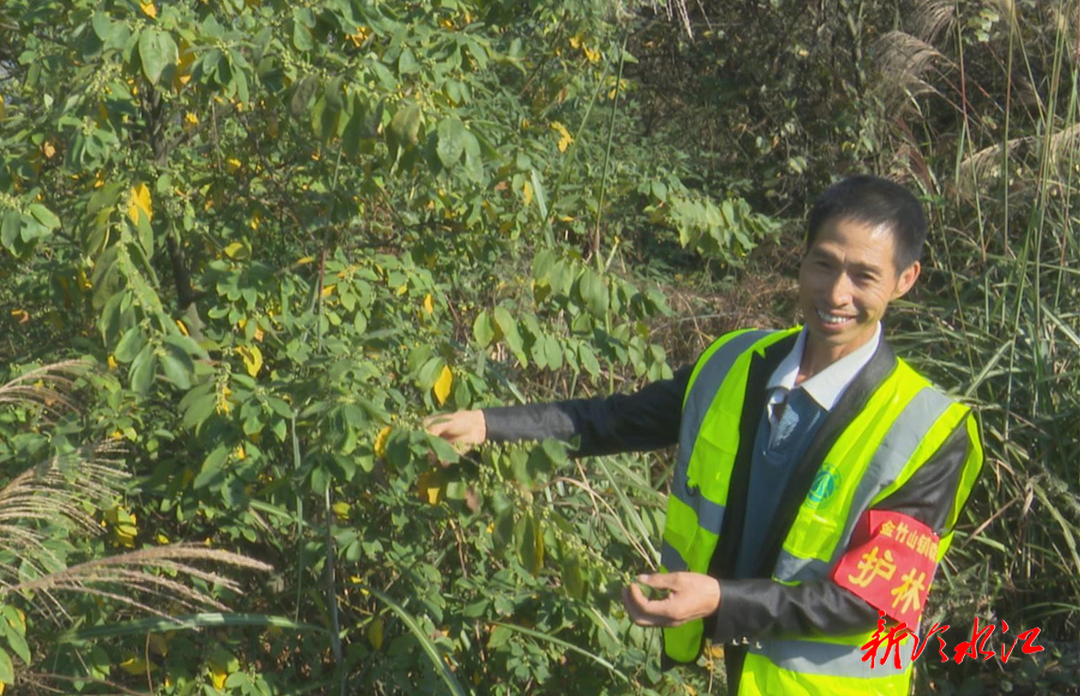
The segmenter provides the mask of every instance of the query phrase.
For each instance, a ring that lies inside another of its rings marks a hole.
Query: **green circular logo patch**
[[[806,505],[812,508],[818,508],[827,505],[838,487],[840,482],[840,474],[836,467],[830,464],[825,464],[815,476],[810,490],[807,496]]]

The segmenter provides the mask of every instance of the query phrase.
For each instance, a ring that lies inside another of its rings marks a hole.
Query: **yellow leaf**
[[[392,430],[391,426],[385,426],[378,434],[375,440],[374,447],[374,453],[377,458],[382,459],[385,455],[387,443]]]
[[[191,81],[191,69],[196,57],[195,53],[187,43],[186,41],[181,40],[176,68],[173,78],[172,85],[175,91],[179,91]]]
[[[314,256],[305,256],[298,260],[297,263],[299,265],[304,265],[312,263],[314,260]]]
[[[166,545],[170,543],[170,539],[163,533],[159,532],[156,536],[156,541],[162,545]]]
[[[589,62],[594,64],[599,62],[601,58],[600,52],[594,49],[588,47],[584,47],[583,51],[586,57]]]
[[[147,662],[142,658],[133,656],[119,664],[120,668],[129,674],[134,675],[144,675],[147,671]]]
[[[332,504],[332,509],[337,518],[344,520],[349,520],[351,512],[351,506],[347,503],[343,501]]]
[[[128,215],[133,225],[137,225],[139,221],[139,216],[140,210],[146,217],[148,222],[152,220],[152,200],[150,192],[146,184],[140,183],[132,188],[129,194],[128,205]]]
[[[224,251],[229,258],[247,258],[247,248],[242,242],[236,241],[227,245]]]
[[[445,496],[445,477],[444,472],[440,469],[432,469],[420,475],[417,484],[417,493],[420,500],[430,505],[438,505]]]
[[[251,377],[255,377],[263,364],[263,357],[260,349],[256,346],[240,346],[235,349],[237,353],[241,356],[244,362],[246,370]]]
[[[226,161],[226,169],[228,173],[234,173],[240,169],[242,165],[240,161],[236,158],[228,158]]]
[[[352,42],[355,47],[360,48],[367,39],[373,33],[371,29],[367,27],[358,27],[355,33],[346,37]]]
[[[15,309],[11,311],[11,316],[19,321],[17,323],[24,324],[30,321],[30,314],[26,310],[22,309]]]
[[[51,159],[56,153],[56,148],[51,142],[47,141],[42,146],[43,153],[47,159]]]
[[[242,444],[239,444],[234,451],[234,455],[237,460],[244,460],[246,457],[246,453],[244,448]]]
[[[323,287],[323,288],[321,293],[322,297],[327,297],[331,295],[335,290],[336,285],[327,285]]]
[[[450,393],[453,382],[453,375],[449,366],[444,366],[440,375],[433,387],[433,392],[437,401],[438,405],[442,406],[446,401]]]
[[[366,632],[369,642],[375,650],[380,650],[383,643],[383,630],[384,626],[381,617],[375,617],[368,626]]]
[[[434,309],[433,303],[433,299],[431,294],[426,294],[423,303],[423,307],[425,311],[429,315],[433,313]]]
[[[404,283],[396,289],[395,292],[397,296],[403,295],[408,292],[408,287],[407,283]]]
[[[522,189],[523,198],[526,206],[530,205],[533,197],[533,188],[530,182],[524,182]]]
[[[223,690],[227,679],[228,675],[224,668],[218,665],[211,666],[211,679],[214,687],[219,690]]]
[[[145,2],[140,2],[140,8],[144,14],[153,19],[156,19],[157,15],[157,10],[155,5],[152,0]]]
[[[573,137],[565,127],[564,125],[559,122],[553,122],[550,127],[559,134],[560,138],[557,144],[557,146],[560,152],[564,152],[568,149],[569,145],[573,143]]]
[[[177,326],[181,333],[185,336],[189,336],[189,332],[184,323],[179,319],[175,320]]]

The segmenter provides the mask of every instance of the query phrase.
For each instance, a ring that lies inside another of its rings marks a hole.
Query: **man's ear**
[[[898,280],[891,299],[894,300],[904,295],[912,288],[919,276],[921,271],[921,267],[920,262],[916,260],[909,266],[900,273]]]

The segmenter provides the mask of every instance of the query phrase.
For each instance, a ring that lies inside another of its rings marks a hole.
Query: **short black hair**
[[[928,221],[922,206],[912,193],[902,186],[891,181],[870,175],[856,175],[844,179],[830,186],[815,201],[808,216],[806,243],[807,250],[812,245],[821,227],[828,221],[839,218],[855,220],[873,226],[888,225],[896,246],[895,261],[898,271],[906,269],[921,258],[923,245],[928,234]]]

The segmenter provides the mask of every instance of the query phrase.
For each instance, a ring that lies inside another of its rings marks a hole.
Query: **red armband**
[[[908,515],[892,511],[868,510],[860,519],[846,553],[833,571],[832,579],[896,621],[917,626],[936,570],[939,539],[928,526]]]

